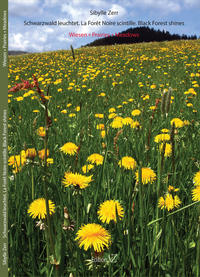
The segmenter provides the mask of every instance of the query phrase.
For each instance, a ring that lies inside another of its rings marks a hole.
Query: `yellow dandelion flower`
[[[135,129],[140,127],[140,123],[136,120],[137,121],[132,121],[132,123],[130,125],[131,128]]]
[[[133,116],[139,116],[141,113],[142,112],[138,109],[133,110],[131,113]]]
[[[118,163],[118,165],[121,167],[125,167],[123,168],[128,169],[135,170],[135,169],[137,165],[137,164],[134,158],[127,156],[123,157]]]
[[[67,142],[69,143],[65,143],[61,148],[60,146],[60,150],[66,154],[72,155],[71,156],[76,154],[78,150],[78,146],[75,144],[71,142]]]
[[[168,211],[172,210],[174,207],[174,200],[171,194],[167,194],[165,198],[165,206]]]
[[[123,125],[131,125],[131,124],[133,121],[134,120],[130,117],[127,117],[123,119]]]
[[[169,133],[169,129],[165,128],[164,128],[160,131],[163,133]]]
[[[92,154],[87,158],[87,161],[91,162],[92,164],[101,165],[103,164],[103,159],[105,158],[101,155],[96,153]]]
[[[43,137],[45,137],[46,133],[46,131],[44,127],[39,127],[37,130],[37,132],[38,136]]]
[[[104,223],[106,222],[108,225],[111,220],[112,220],[115,222],[117,222],[116,211],[119,218],[121,220],[124,215],[124,211],[123,208],[119,202],[115,200],[108,200],[104,202],[100,205],[100,206],[97,212],[99,219]]]
[[[53,158],[47,158],[47,166],[49,166],[49,165],[54,163],[54,162]]]
[[[58,79],[53,83],[56,85],[62,82],[62,79]]]
[[[108,117],[110,119],[112,119],[116,117],[118,115],[115,113],[110,113]]]
[[[111,127],[116,129],[124,127],[123,126],[123,118],[118,116],[116,116],[113,120],[110,125]]]
[[[200,186],[200,171],[196,172],[198,173],[195,173],[193,180],[194,185],[196,186]]]
[[[154,84],[150,86],[151,89],[155,89],[156,87],[156,85]]]
[[[106,132],[105,134],[105,130],[101,131],[101,137],[104,138],[105,138]]]
[[[78,240],[79,245],[80,249],[83,245],[85,251],[89,250],[87,249],[89,248],[93,248],[95,252],[101,252],[105,249],[103,248],[109,248],[111,241],[111,236],[108,231],[101,226],[101,225],[93,223],[91,223],[86,225],[85,225],[80,228],[76,235],[77,235],[75,239],[76,240]]]
[[[25,151],[20,151],[22,152],[18,155],[15,155],[11,156],[8,160],[8,164],[10,167],[11,165],[13,169],[13,173],[18,173],[22,168],[22,167],[26,162],[26,156]]]
[[[106,96],[106,94],[102,92],[102,94],[101,92],[98,96],[102,97]]]
[[[154,171],[150,168],[145,168],[147,167],[141,169],[142,173],[142,184],[153,183],[156,179],[156,175]],[[139,180],[139,170],[137,170],[135,174],[136,178],[136,181],[138,184]]]
[[[86,165],[85,164],[82,168],[82,170],[85,174],[89,172],[90,170],[94,168],[94,165],[90,164]]]
[[[180,119],[178,118],[173,118],[170,122],[172,126],[174,122],[174,124],[176,128],[180,128],[184,126],[184,122]]]
[[[165,146],[165,151],[164,156],[166,157],[170,157],[172,153],[172,145],[168,143],[166,143]],[[163,151],[164,143],[161,143],[159,149],[160,147],[160,153],[164,152]]]
[[[189,120],[185,120],[183,121],[185,126],[191,125],[190,124]]]
[[[35,94],[35,92],[31,90],[23,94],[23,97],[27,97],[33,94]]]
[[[25,153],[26,153],[26,157],[32,159],[34,159],[36,157],[37,153],[35,148],[28,148]]]
[[[49,100],[52,96],[45,96],[45,99]]]
[[[104,114],[95,114],[95,117],[98,118],[104,118]]]
[[[42,219],[44,219],[45,218],[47,214],[46,209],[46,203],[44,198],[40,198],[35,200],[30,204],[30,205],[28,209],[28,214],[33,218],[39,217],[37,218]],[[50,215],[54,213],[55,213],[55,204],[50,200],[48,200],[49,206],[49,213]]]
[[[26,153],[23,149],[20,153],[20,156],[24,158],[26,158]]]
[[[45,156],[45,149],[40,150],[38,151],[38,155],[40,159],[44,160]],[[49,155],[49,151],[47,148],[47,153],[46,154],[48,158]]]
[[[197,185],[192,191],[192,200],[195,201],[200,201],[200,185]]]
[[[66,114],[67,112],[67,110],[65,109],[61,111],[62,114]]]
[[[184,94],[188,94],[197,95],[197,94],[193,88],[191,88],[187,91],[189,92]]]
[[[105,127],[104,124],[97,124],[96,129],[100,130],[104,130]]]
[[[114,108],[110,108],[109,111],[109,113],[113,113],[116,112],[116,109]]]
[[[75,113],[71,113],[67,116],[71,117],[75,117],[77,115]]]
[[[168,192],[174,191],[175,192],[179,191],[179,189],[174,187],[174,186],[169,185],[168,188]]]
[[[181,202],[180,198],[176,195],[174,197],[174,208],[178,208],[180,206]]]
[[[21,96],[14,98],[16,101],[23,101],[24,98]]]
[[[158,201],[158,207],[162,209],[165,207],[165,201],[163,197],[160,197]]]
[[[147,100],[151,97],[148,95],[147,95],[143,97],[143,101]]]
[[[158,135],[154,138],[154,141],[157,143],[165,141],[169,141],[170,139],[170,135],[168,134],[160,134]]]
[[[78,173],[65,172],[64,178],[63,178],[62,182],[65,186],[66,187],[70,186],[71,185],[75,186],[76,188],[77,186],[81,189],[86,188],[92,180],[92,175],[88,176],[82,175]]]

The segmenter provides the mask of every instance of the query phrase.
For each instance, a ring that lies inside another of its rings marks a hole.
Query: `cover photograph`
[[[66,277],[90,276],[111,277],[200,276],[200,40],[199,29],[200,1],[178,0],[93,1],[73,0],[69,1],[51,0],[4,0],[1,4],[1,130],[0,142],[1,186],[0,198],[1,224],[1,261],[0,276],[21,277],[31,276]]]

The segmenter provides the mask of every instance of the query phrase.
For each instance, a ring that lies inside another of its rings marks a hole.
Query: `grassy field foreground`
[[[13,57],[9,57],[9,120],[8,124],[9,138],[8,156],[9,170],[9,270],[10,276],[164,276],[200,276],[200,130],[200,90],[199,86],[200,68],[200,41],[180,41],[79,49],[74,51],[74,59],[71,51],[50,52]]]

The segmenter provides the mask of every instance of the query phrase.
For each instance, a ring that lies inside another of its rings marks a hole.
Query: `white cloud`
[[[125,8],[119,5],[115,4],[114,4],[108,9],[114,11],[118,11],[118,14],[116,15],[109,16],[109,18],[117,17],[120,16],[121,17],[127,14],[127,12]]]
[[[164,14],[168,14],[174,12],[178,12],[181,10],[181,6],[179,1],[165,0],[137,0],[134,2],[134,6],[139,7],[142,9],[149,9],[151,13],[160,11]]]
[[[30,1],[22,0],[9,0],[8,4],[8,8],[9,16],[11,15],[18,16],[28,16],[39,15],[41,14],[43,10],[40,4],[40,1],[38,0],[28,0]]]
[[[9,0],[8,2],[9,6],[10,4],[14,4],[18,5],[21,4],[19,5],[31,6],[39,3],[39,0],[28,0],[30,1],[24,0]]]
[[[200,6],[200,1],[198,0],[184,0],[184,4],[187,6],[191,7]]]
[[[25,51],[27,49],[29,42],[29,41],[24,39],[23,35],[20,33],[15,33],[17,34],[12,34],[11,38],[10,36],[9,45],[9,49],[14,50],[18,50]]]
[[[61,6],[62,1],[60,0],[43,0],[43,4],[46,9],[51,8],[56,8]]]
[[[74,45],[74,39],[69,37],[68,32],[63,30],[62,28],[39,27],[34,26],[29,28],[26,32],[22,32],[22,31],[16,33],[12,32],[9,33],[9,41],[8,45],[9,50],[18,50],[32,52],[40,52],[52,50],[65,49],[68,47],[69,43]]]
[[[181,8],[180,4],[176,3],[172,2],[174,1],[170,1],[166,3],[167,12],[165,13],[168,13],[168,11],[174,12],[178,12],[182,9]],[[162,6],[161,2],[160,4],[160,8]]]
[[[44,30],[45,33],[53,33],[54,31],[54,29],[49,27],[46,27]]]
[[[102,9],[106,7],[104,6],[107,6],[108,2],[100,0],[87,0],[87,2],[84,0],[71,0],[70,3],[70,5],[75,6],[79,6],[79,8],[82,4],[83,7],[89,6],[98,7]]]
[[[89,12],[88,8],[86,9],[82,8],[78,8],[75,6],[70,5],[72,4],[68,5],[70,4],[63,4],[61,7],[61,11],[67,15],[73,18],[74,19],[78,20],[79,19],[83,19],[88,16]]]
[[[149,10],[151,13],[159,11],[163,14],[177,13],[185,9],[186,8],[194,8],[198,6],[200,6],[200,1],[198,0],[173,0],[175,1],[169,0],[135,0],[132,6],[139,7],[142,9],[149,9]],[[127,6],[130,6],[131,2],[127,2]]]
[[[47,41],[47,36],[35,30],[36,31],[31,31],[23,33],[25,34],[19,33],[12,33],[9,38],[9,50],[13,50],[30,51],[44,51],[46,48],[45,42]]]
[[[70,38],[65,37],[67,36],[63,34],[63,35],[58,36],[58,40],[61,42],[71,42],[74,40]]]

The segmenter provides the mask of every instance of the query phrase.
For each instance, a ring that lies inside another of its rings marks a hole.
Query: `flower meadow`
[[[9,244],[9,276],[140,276],[200,276],[200,105],[200,42],[197,40],[100,47],[82,48],[71,51],[57,51],[9,57],[9,67],[8,106],[9,110],[8,129],[9,144],[8,148],[9,198],[8,228]]]

